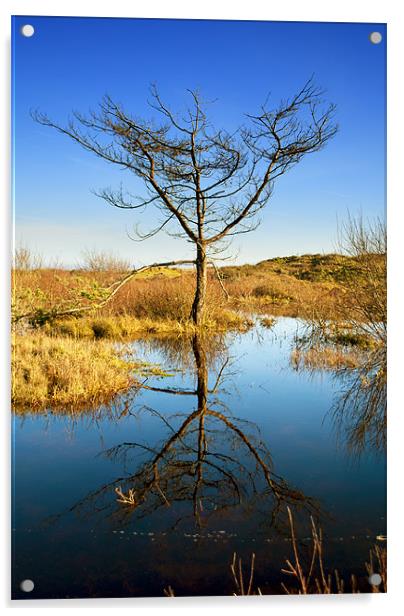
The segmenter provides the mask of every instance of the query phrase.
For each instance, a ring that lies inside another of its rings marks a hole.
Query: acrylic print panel
[[[356,24],[29,17],[13,17],[13,117],[15,233],[13,323],[13,462],[12,595],[14,599],[378,592],[386,592],[386,384],[385,87],[386,27],[382,24]]]

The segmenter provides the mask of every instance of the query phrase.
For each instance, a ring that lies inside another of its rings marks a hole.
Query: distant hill
[[[255,265],[227,266],[220,268],[224,278],[228,277],[230,278],[248,276],[256,274],[279,274],[291,276],[299,280],[304,280],[314,282],[334,282],[338,283],[353,277],[359,273],[358,263],[356,258],[340,254],[308,254],[299,256],[278,257],[262,261]]]

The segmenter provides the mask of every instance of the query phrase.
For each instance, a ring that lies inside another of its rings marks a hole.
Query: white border
[[[319,21],[388,23],[388,213],[389,247],[389,446],[388,456],[389,474],[388,480],[389,492],[388,526],[389,542],[389,590],[388,595],[319,597],[285,597],[249,598],[153,599],[77,600],[9,602],[9,555],[10,533],[9,499],[3,487],[1,514],[3,535],[1,569],[2,602],[5,607],[17,610],[51,608],[55,611],[66,608],[79,614],[85,609],[107,609],[111,611],[119,607],[148,613],[163,610],[190,611],[200,613],[230,609],[235,612],[252,608],[258,615],[281,609],[283,614],[295,613],[308,614],[324,612],[333,613],[339,612],[371,614],[403,605],[401,590],[404,586],[403,499],[402,477],[403,459],[399,457],[404,448],[402,377],[403,337],[402,316],[404,312],[402,293],[403,251],[404,237],[402,188],[404,135],[402,126],[403,84],[402,72],[403,44],[403,3],[368,0],[339,0],[338,4],[312,0],[290,0],[286,3],[253,0],[237,5],[231,0],[206,0],[198,4],[183,0],[137,2],[117,0],[113,2],[80,0],[36,1],[3,0],[0,9],[1,13],[0,26],[3,58],[1,64],[2,77],[1,100],[2,143],[0,149],[0,164],[3,192],[0,226],[0,262],[2,270],[0,295],[2,344],[0,372],[2,397],[1,411],[3,444],[1,458],[4,463],[3,486],[9,486],[9,425],[8,405],[9,377],[8,361],[10,228],[10,105],[9,101],[10,73],[10,14],[41,15],[234,19],[263,19],[285,21]]]

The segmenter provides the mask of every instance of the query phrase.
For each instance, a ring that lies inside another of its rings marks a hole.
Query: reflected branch
[[[207,524],[211,517],[240,506],[246,515],[260,500],[264,505],[266,523],[276,526],[281,518],[287,519],[287,507],[302,508],[318,513],[318,505],[299,491],[289,486],[287,482],[273,471],[273,461],[256,425],[249,421],[233,417],[223,401],[212,397],[217,395],[230,359],[225,357],[218,372],[212,390],[208,386],[208,360],[206,340],[197,333],[190,341],[194,358],[196,385],[195,391],[172,388],[161,388],[146,385],[145,389],[166,394],[193,396],[197,399],[194,411],[169,416],[163,411],[143,404],[141,411],[149,413],[171,433],[159,444],[126,441],[104,451],[100,455],[134,469],[94,491],[70,510],[106,512],[108,516],[122,522],[130,520],[134,515],[138,520],[170,506],[174,512],[174,504],[189,503],[191,509],[185,515],[182,506],[178,510],[178,518],[173,524],[173,529],[190,517],[199,528]]]

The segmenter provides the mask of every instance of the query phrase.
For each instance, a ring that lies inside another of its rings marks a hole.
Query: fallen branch
[[[113,283],[106,289],[111,292],[100,301],[89,305],[81,306],[59,311],[57,309],[51,310],[47,313],[42,310],[15,316],[12,321],[16,323],[24,319],[36,320],[40,314],[43,318],[44,314],[49,314],[49,318],[55,319],[88,311],[102,308],[115,296],[122,287],[139,274],[150,269],[164,267],[169,267],[188,264],[195,264],[195,260],[179,260],[160,263],[156,263],[138,268],[131,271],[120,280]]]

